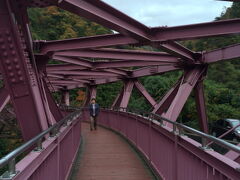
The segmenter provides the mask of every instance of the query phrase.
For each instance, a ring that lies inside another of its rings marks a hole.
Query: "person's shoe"
[[[91,131],[94,129],[90,128],[90,132]]]
[[[95,130],[97,130],[97,127],[95,127]]]

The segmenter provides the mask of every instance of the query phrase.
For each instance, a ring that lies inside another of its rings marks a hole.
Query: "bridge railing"
[[[1,179],[50,179],[66,179],[66,178],[70,171],[72,163],[80,143],[80,135],[81,129],[80,122],[79,118],[81,114],[81,109],[69,114],[61,120],[38,135],[25,143],[16,149],[0,159],[0,169],[8,164],[8,169],[0,178]],[[25,152],[33,148],[35,149],[29,153],[29,154],[16,165],[15,159],[20,155]],[[61,165],[60,167],[61,160],[64,165],[60,172]],[[50,163],[47,165],[41,167],[41,165],[45,163]],[[70,141],[72,142],[63,144],[62,142]],[[53,157],[49,157],[50,153]],[[64,158],[64,156],[68,156],[68,158]],[[69,155],[64,154],[69,152]],[[48,174],[44,172],[49,171]],[[65,146],[68,144],[69,146]]]
[[[207,142],[212,141],[236,152],[240,153],[239,147],[199,131],[176,122],[173,122],[158,115],[150,113],[120,108],[122,109],[115,109],[111,110],[107,109],[102,109],[98,118],[98,123],[119,133],[124,137],[141,152],[152,167],[154,168],[158,175],[165,179],[182,179],[186,180],[195,179],[239,179],[240,175],[239,167],[240,168],[239,163],[233,161],[223,155],[220,154],[207,147]],[[201,137],[202,139],[202,143],[197,142],[187,136],[183,135],[183,131],[188,131]],[[84,108],[83,115],[83,120],[89,120],[89,112]],[[167,123],[172,125],[172,128],[168,127]]]
[[[177,135],[184,135],[184,131],[187,131],[195,135],[199,136],[202,140],[202,144],[201,148],[204,149],[210,149],[209,147],[210,143],[215,143],[229,150],[232,150],[240,154],[240,147],[232,144],[226,141],[221,139],[192,128],[185,125],[165,118],[157,114],[140,110],[138,110],[130,108],[120,108],[122,107],[118,108],[112,109],[112,111],[120,112],[124,112],[128,113],[145,118],[146,120],[154,122],[163,127],[166,126],[166,122],[167,123],[171,124],[173,128],[172,129],[173,133]],[[80,108],[68,106],[63,106],[64,111],[65,110],[77,110]],[[82,110],[88,110],[88,107],[83,107]],[[100,108],[103,110],[111,110],[108,108]]]
[[[192,128],[180,123],[172,121],[161,116],[160,115],[149,112],[141,111],[125,108],[118,108],[120,109],[115,109],[115,111],[121,111],[129,113],[133,113],[133,114],[138,116],[141,114],[145,115],[143,117],[150,121],[155,121],[155,123],[159,123],[159,125],[163,127],[166,126],[166,123],[172,124],[173,128],[173,133],[176,134],[180,135],[184,135],[184,131],[187,131],[195,135],[199,136],[202,140],[202,144],[201,148],[204,149],[209,149],[209,143],[215,143],[229,150],[232,150],[240,154],[240,147],[232,144],[226,141],[208,134],[204,133],[193,128]]]

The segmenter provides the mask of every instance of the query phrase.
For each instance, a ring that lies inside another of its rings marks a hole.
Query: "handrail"
[[[154,119],[154,120],[159,121],[159,120],[164,121],[173,125],[173,130],[175,134],[176,132],[176,128],[178,128],[179,134],[182,135],[182,130],[185,130],[197,135],[201,137],[202,139],[202,148],[205,149],[209,149],[208,147],[208,143],[211,142],[213,142],[217,144],[230,150],[232,150],[238,153],[240,153],[240,147],[232,144],[221,139],[210,135],[202,132],[195,129],[182,124],[177,122],[172,121],[161,116],[153,113],[140,110],[136,110],[131,108],[123,108],[119,107],[121,108],[115,108],[111,110],[115,111],[119,111],[129,113],[133,113],[136,115],[143,114],[148,115],[147,119],[151,120],[154,116],[158,118],[158,120]],[[68,109],[76,110],[79,108],[69,106]],[[109,108],[100,108],[103,109],[109,110]],[[82,109],[87,109],[87,107],[83,107]],[[161,125],[163,126],[163,124],[161,121]],[[152,118],[149,118],[150,117]]]
[[[238,153],[240,153],[240,147],[227,142],[223,140],[210,135],[197,130],[182,124],[170,120],[160,116],[160,115],[149,112],[139,111],[135,112],[137,111],[127,108],[121,108],[117,110],[121,110],[121,109],[128,113],[133,113],[137,115],[138,115],[137,113],[141,113],[148,114],[148,117],[152,117],[153,118],[154,116],[160,119],[156,121],[158,121],[161,120],[172,124],[174,128],[173,129],[174,133],[176,133],[176,129],[177,127],[180,133],[179,133],[181,136],[182,130],[185,130],[197,135],[201,137],[202,139],[202,148],[204,149],[208,149],[208,148],[207,144],[209,140],[210,140],[215,143],[226,148],[230,150],[232,150]],[[151,120],[150,118],[147,119]],[[160,124],[163,125],[163,123]],[[155,118],[154,120],[156,120]]]
[[[15,158],[24,152],[35,144],[37,144],[37,146],[36,150],[40,151],[41,149],[42,151],[42,140],[48,133],[52,133],[52,137],[57,135],[57,134],[59,130],[63,125],[67,125],[67,123],[76,119],[80,116],[81,112],[81,111],[79,108],[78,110],[68,115],[61,120],[42,132],[16,149],[0,159],[0,168],[1,168],[6,165],[9,164],[9,172],[11,175],[15,175],[16,174],[15,167]]]

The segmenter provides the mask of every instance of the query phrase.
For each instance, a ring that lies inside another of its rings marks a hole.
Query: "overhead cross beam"
[[[46,54],[52,52],[67,50],[84,49],[94,48],[105,47],[120,45],[124,45],[128,44],[130,45],[139,43],[139,41],[131,37],[125,36],[121,34],[110,34],[106,35],[100,35],[87,37],[83,37],[70,39],[63,40],[45,41],[35,41],[34,43],[36,48],[40,47],[40,50],[42,54]]]
[[[166,53],[160,52],[154,52],[146,51],[140,50],[142,51],[136,50],[126,50],[106,49],[88,49],[86,50],[77,50],[67,51],[55,52],[53,58],[60,57],[58,56],[76,57],[99,58],[110,59],[125,60],[129,60],[156,61],[163,62],[176,63],[180,61],[175,57]]]
[[[139,40],[144,41],[150,40],[151,38],[148,32],[150,29],[146,26],[131,18],[123,13],[112,7],[102,1],[96,0],[80,0],[82,1],[74,0],[63,0],[57,5],[61,8],[74,13],[83,17],[89,19],[102,25],[109,28],[119,32],[122,34],[133,37]]]
[[[46,66],[47,73],[48,72],[58,70],[84,70],[88,69],[88,66],[91,66],[92,69],[101,69],[118,68],[137,67],[156,66],[154,65],[162,66],[166,66],[174,64],[172,63],[165,63],[157,61],[143,61],[133,60],[129,61],[123,60],[113,60],[115,61],[109,60],[101,60],[93,62],[91,62],[87,60],[72,58],[71,59],[72,64],[67,63],[61,64],[50,64]],[[62,57],[64,58],[59,61],[64,61],[65,63],[65,57]],[[132,70],[124,69],[126,71],[130,71]],[[67,56],[67,62],[69,60]]]
[[[240,57],[240,44],[237,44],[233,45],[219,49],[208,52],[205,52],[202,57],[202,61],[209,64],[221,61],[235,59]]]
[[[205,23],[201,23],[197,24],[180,26],[170,27],[160,27],[152,28],[151,31],[154,41],[158,42],[159,41],[168,41],[183,40],[196,39],[205,37],[222,36],[222,35],[239,34],[240,32],[240,18],[236,19],[226,20],[224,20]]]
[[[67,57],[59,56],[55,55],[52,57],[54,60],[58,60],[64,62],[78,65],[88,68],[92,68],[93,66],[91,62],[89,61],[75,58]]]

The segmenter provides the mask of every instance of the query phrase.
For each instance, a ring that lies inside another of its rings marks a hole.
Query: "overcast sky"
[[[148,26],[154,27],[155,26],[165,26],[163,25],[172,26],[197,23],[204,22],[208,22],[214,20],[214,18],[220,15],[225,9],[227,7],[231,6],[232,2],[227,2],[211,0],[102,0],[107,3],[128,15]]]

